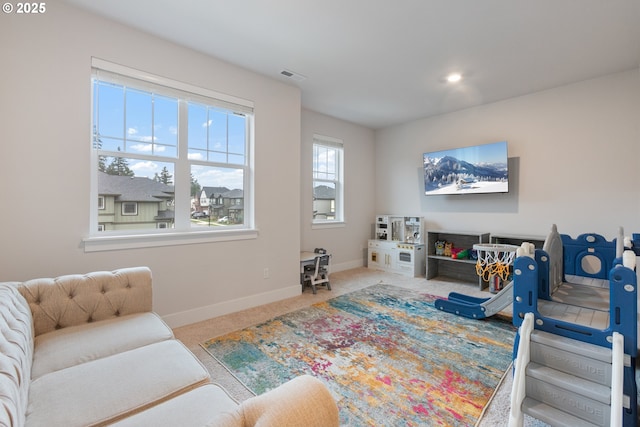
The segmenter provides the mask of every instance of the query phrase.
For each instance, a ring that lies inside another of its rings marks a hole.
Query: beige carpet
[[[221,385],[239,402],[254,395],[246,388],[200,346],[201,343],[211,338],[266,321],[276,316],[300,309],[321,301],[378,283],[386,283],[427,292],[431,294],[444,296],[453,291],[475,296],[487,297],[492,294],[479,291],[477,284],[469,284],[420,278],[410,278],[399,275],[361,268],[331,274],[332,292],[320,287],[317,294],[313,295],[310,289],[296,297],[212,319],[175,329],[175,335],[200,359],[210,372],[214,381]],[[510,406],[511,375],[506,375],[503,382],[479,423],[478,427],[503,426],[507,424]],[[543,425],[533,420],[525,420],[525,426]],[[510,306],[503,314],[510,315]]]

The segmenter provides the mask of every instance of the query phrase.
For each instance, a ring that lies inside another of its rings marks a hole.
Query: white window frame
[[[104,210],[105,208],[105,197],[103,196],[99,196],[98,199],[98,209],[100,210]]]
[[[138,203],[136,202],[122,202],[121,207],[121,215],[124,216],[137,216],[138,214]],[[129,205],[132,205],[134,209],[133,208],[133,212],[127,212],[125,207]]]
[[[91,182],[90,225],[88,234],[83,240],[85,252],[189,244],[208,242],[255,239],[259,233],[255,227],[254,210],[254,188],[253,155],[254,151],[253,112],[253,102],[232,96],[131,68],[92,57],[92,75],[97,73],[100,80],[100,74],[128,82],[133,87],[143,90],[152,90],[163,95],[178,97],[180,103],[198,102],[244,113],[247,121],[247,146],[245,152],[246,160],[244,165],[229,164],[229,167],[242,167],[244,171],[243,193],[244,197],[244,224],[239,226],[221,227],[206,229],[191,227],[190,216],[190,166],[200,163],[188,160],[188,147],[186,142],[178,143],[178,157],[166,160],[175,163],[174,181],[175,185],[175,228],[105,232],[98,232],[98,153],[96,149],[91,149]],[[186,108],[179,108],[179,122],[186,123]],[[122,157],[136,157],[131,153],[122,153]],[[93,122],[91,128],[91,142],[93,139]],[[186,125],[180,132],[186,134]]]
[[[313,228],[341,227],[345,225],[344,204],[344,161],[345,157],[343,140],[325,135],[313,134],[312,162],[312,181],[311,190],[313,203],[313,195],[314,187],[316,182],[324,182],[335,186],[335,207],[334,211],[335,219],[314,219],[312,207],[312,224]],[[336,151],[335,165],[336,179],[325,179],[316,177],[315,162],[315,146],[327,147]]]

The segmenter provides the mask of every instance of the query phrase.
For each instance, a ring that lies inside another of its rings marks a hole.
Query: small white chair
[[[312,288],[313,294],[317,293],[316,285],[326,285],[327,289],[331,290],[329,279],[330,265],[331,254],[320,254],[315,259],[314,264],[306,266],[304,270],[303,283],[303,292],[305,285],[309,284]]]

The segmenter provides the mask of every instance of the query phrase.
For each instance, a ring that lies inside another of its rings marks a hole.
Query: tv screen
[[[423,154],[425,194],[430,195],[492,193],[508,193],[508,162],[507,141],[493,143],[434,152],[428,152]]]

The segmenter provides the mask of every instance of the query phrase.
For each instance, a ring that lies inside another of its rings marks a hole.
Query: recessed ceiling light
[[[459,82],[462,78],[461,74],[457,73],[450,73],[446,78],[446,80],[450,83],[454,83]]]

